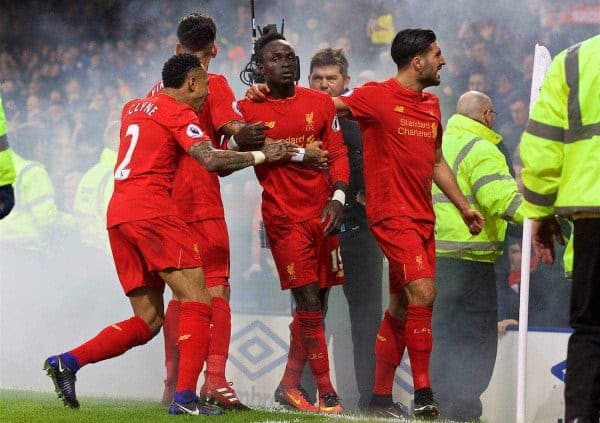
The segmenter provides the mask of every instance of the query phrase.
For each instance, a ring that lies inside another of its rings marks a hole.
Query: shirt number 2
[[[139,125],[135,124],[132,124],[127,127],[126,136],[131,136],[131,141],[129,147],[123,160],[118,166],[115,171],[115,180],[123,180],[127,179],[132,169],[127,168],[132,158],[133,153],[136,147],[139,137]]]

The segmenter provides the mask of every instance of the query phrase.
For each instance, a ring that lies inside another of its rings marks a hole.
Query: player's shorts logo
[[[289,280],[294,280],[296,279],[295,268],[295,263],[292,263],[288,265],[286,269],[287,271]]]
[[[203,132],[198,125],[191,123],[187,126],[186,131],[186,133],[188,137],[193,138],[200,138],[204,136]]]
[[[419,255],[415,257],[415,262],[416,260],[417,267],[419,270],[423,270],[424,268],[423,258],[422,255]]]

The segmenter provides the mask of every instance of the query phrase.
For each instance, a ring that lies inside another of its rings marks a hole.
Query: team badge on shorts
[[[295,263],[292,263],[287,266],[288,279],[291,280],[295,280],[296,278],[295,267]]]

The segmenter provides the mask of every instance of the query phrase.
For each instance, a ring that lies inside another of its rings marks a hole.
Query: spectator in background
[[[467,87],[468,91],[490,92],[490,86],[487,75],[486,75],[485,71],[481,70],[474,70],[469,74],[468,81],[468,85]]]
[[[569,314],[568,307],[570,296],[571,283],[566,279],[562,260],[552,265],[545,264],[532,255],[530,267],[529,318],[529,327],[545,327],[564,328],[569,326]],[[521,239],[510,238],[507,257],[498,260],[504,262],[501,270],[497,274],[498,312],[498,321],[511,320],[519,321],[519,301],[521,274]],[[557,253],[561,258],[565,248],[557,248]]]
[[[519,94],[515,94],[511,96],[508,102],[509,107],[508,112],[510,116],[510,121],[500,128],[499,132],[501,133],[504,138],[504,144],[511,155],[515,152],[518,146],[522,132],[524,131],[527,121],[529,112],[526,100]]]
[[[84,174],[78,184],[74,198],[74,208],[82,244],[90,248],[96,249],[110,256],[107,231],[105,230],[106,224],[106,212],[113,189],[113,172],[116,161],[119,141],[119,122],[114,122],[105,129],[103,140],[104,147],[97,163]]]

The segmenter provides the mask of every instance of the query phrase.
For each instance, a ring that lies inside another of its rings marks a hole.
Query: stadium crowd
[[[250,58],[250,12],[247,1],[231,1],[226,9],[215,1],[148,4],[140,1],[109,1],[69,2],[35,1],[8,4],[0,17],[0,90],[8,120],[11,147],[26,159],[41,163],[47,174],[48,185],[37,184],[30,189],[44,190],[36,202],[30,201],[30,213],[44,201],[46,213],[38,213],[37,233],[19,233],[19,227],[4,231],[2,243],[14,251],[35,251],[36,256],[57,259],[65,248],[91,247],[75,199],[83,176],[97,161],[107,144],[107,127],[119,118],[122,105],[131,98],[143,97],[158,80],[160,68],[176,43],[175,26],[180,16],[192,10],[212,15],[218,26],[217,43],[220,53],[210,70],[226,76],[239,99],[245,90],[237,77]],[[444,122],[454,111],[459,96],[470,89],[486,93],[494,100],[496,117],[495,129],[503,136],[503,151],[514,175],[520,177],[519,139],[527,123],[534,43],[545,44],[553,54],[595,32],[597,23],[585,13],[593,10],[593,2],[571,0],[559,3],[542,0],[515,1],[491,6],[475,0],[460,0],[450,5],[439,4],[434,15],[416,0],[364,0],[342,1],[281,0],[257,3],[258,24],[277,23],[285,15],[285,36],[302,59],[301,85],[305,84],[308,59],[316,50],[327,47],[342,48],[350,61],[351,87],[368,81],[385,79],[394,67],[388,48],[399,28],[428,27],[435,29],[446,60],[439,87],[432,90],[439,96]],[[241,278],[251,282],[239,288],[241,303],[232,302],[233,312],[263,310],[289,314],[289,300],[284,296],[263,296],[271,287],[264,279],[277,279],[272,261],[260,251],[259,185],[245,171],[222,180],[222,192],[231,233],[232,281]],[[538,326],[566,326],[568,322],[568,287],[562,265],[551,266],[533,261],[531,324]],[[499,303],[498,321],[518,318],[517,305],[520,262],[520,229],[514,225],[508,232],[504,256],[497,263],[496,274]],[[79,267],[80,280],[86,280],[86,263]],[[26,212],[21,204],[16,211]]]

